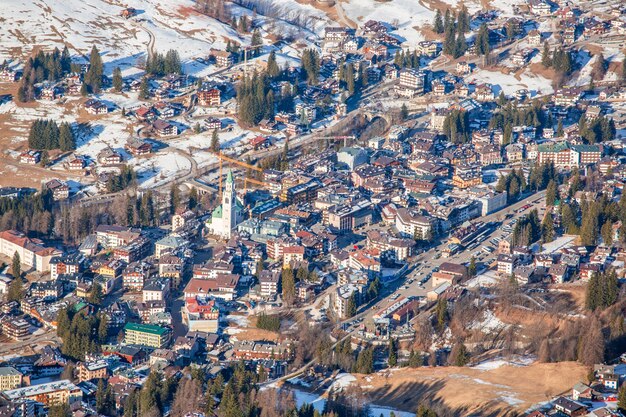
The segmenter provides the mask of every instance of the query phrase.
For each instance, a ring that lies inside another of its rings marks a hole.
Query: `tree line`
[[[153,54],[148,53],[146,61],[146,67],[145,69],[146,73],[152,76],[162,76],[172,74],[182,74],[182,66],[179,54],[175,49],[171,49],[164,55],[157,52]]]
[[[62,52],[56,47],[51,53],[45,53],[40,50],[35,57],[29,58],[24,67],[23,73],[17,93],[17,99],[21,102],[27,102],[35,99],[35,90],[34,85],[45,81],[52,82],[56,82],[71,71],[71,60],[68,48],[65,46]]]
[[[444,35],[443,48],[444,53],[451,56],[455,59],[465,54],[467,48],[467,44],[465,40],[465,35],[470,29],[470,17],[467,9],[464,4],[460,10],[458,16],[454,12],[450,13],[450,9],[446,9],[445,16],[443,19],[439,10],[436,12],[433,23],[433,29],[435,33]]]
[[[68,122],[63,122],[59,125],[56,121],[52,120],[37,119],[31,123],[28,139],[28,144],[31,149],[44,150],[49,150],[58,149],[65,152],[75,150],[76,148],[76,142],[73,130]]]
[[[88,314],[85,310],[74,312],[73,306],[69,306],[64,309],[60,310],[57,317],[57,334],[63,341],[61,353],[77,361],[84,361],[85,355],[99,352],[101,344],[106,343],[108,336],[107,320],[105,316],[101,315]]]
[[[238,118],[244,127],[251,127],[257,125],[261,120],[274,118],[274,94],[270,87],[269,78],[265,72],[259,74],[256,70],[251,77],[244,77],[237,87]]]

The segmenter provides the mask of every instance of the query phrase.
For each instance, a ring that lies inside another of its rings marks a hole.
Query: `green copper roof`
[[[158,335],[162,335],[168,332],[168,329],[160,326],[147,324],[128,323],[124,326],[126,331],[135,331],[152,334]]]
[[[226,183],[230,183],[229,184],[234,182],[232,174],[232,170],[229,170],[227,174]]]

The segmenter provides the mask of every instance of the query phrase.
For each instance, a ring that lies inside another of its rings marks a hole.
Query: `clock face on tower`
[[[227,196],[225,199],[225,204],[229,204],[229,199]]]

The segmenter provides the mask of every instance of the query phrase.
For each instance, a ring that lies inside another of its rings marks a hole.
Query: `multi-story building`
[[[395,224],[396,227],[402,236],[416,239],[427,240],[433,235],[433,224],[431,218],[417,214],[416,213],[405,208],[399,208],[396,215]]]
[[[101,361],[89,362],[80,362],[76,367],[78,375],[79,382],[87,381],[95,379],[105,379],[108,375],[108,365],[106,361],[100,360]]]
[[[170,289],[170,283],[169,279],[156,278],[148,280],[144,285],[142,294],[143,302],[154,301],[166,301],[169,295]]]
[[[398,94],[403,96],[412,97],[424,93],[425,75],[423,71],[412,69],[401,69],[399,76],[399,81],[395,89]]]
[[[83,267],[85,262],[85,258],[83,254],[79,252],[77,252],[71,255],[57,256],[50,259],[49,263],[51,275],[51,280],[56,280],[59,275],[68,274],[74,274],[82,272]]]
[[[260,296],[270,298],[277,295],[280,283],[280,279],[281,277],[280,272],[276,271],[265,270],[260,273],[259,279],[260,287]]]
[[[22,386],[23,380],[23,374],[13,367],[9,366],[0,367],[0,391],[11,390]]]
[[[48,406],[66,403],[70,404],[82,400],[82,392],[80,388],[67,379],[58,381],[19,388],[2,392],[2,396],[9,401],[28,400],[36,401]]]
[[[11,339],[18,341],[26,339],[30,334],[30,324],[23,319],[19,318],[17,319],[6,320],[2,324],[2,333]]]
[[[220,312],[215,300],[204,297],[195,297],[191,298],[186,298],[182,313],[183,322],[187,325],[190,331],[201,331],[213,333],[217,333],[219,326],[219,320]]]
[[[145,324],[127,323],[124,328],[125,332],[125,344],[132,344],[143,345],[156,348],[163,348],[167,346],[170,340],[171,334],[170,330],[167,328],[155,325]]]
[[[46,272],[50,270],[50,261],[54,256],[58,256],[62,254],[58,249],[46,247],[41,240],[28,238],[23,234],[15,230],[7,230],[0,233],[0,253],[10,258],[12,258],[16,252],[19,254],[21,263],[34,269],[39,272]]]
[[[99,225],[96,229],[96,237],[99,244],[105,248],[114,248],[126,245],[138,238],[140,235],[140,230],[128,227],[115,225]]]

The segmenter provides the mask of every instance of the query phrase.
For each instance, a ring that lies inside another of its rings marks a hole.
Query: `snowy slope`
[[[176,49],[184,60],[207,55],[211,47],[224,48],[226,38],[241,39],[239,35],[228,26],[193,11],[194,3],[190,0],[127,0],[123,6],[120,2],[101,0],[0,0],[0,59],[15,57],[30,53],[34,45],[49,49],[67,44],[73,55],[86,55],[95,43],[103,54],[108,73],[117,65],[124,67],[134,64],[138,58],[145,54],[154,35],[154,50],[164,52],[170,49]],[[136,8],[140,13],[135,17],[127,20],[119,16],[120,11],[127,6]]]

